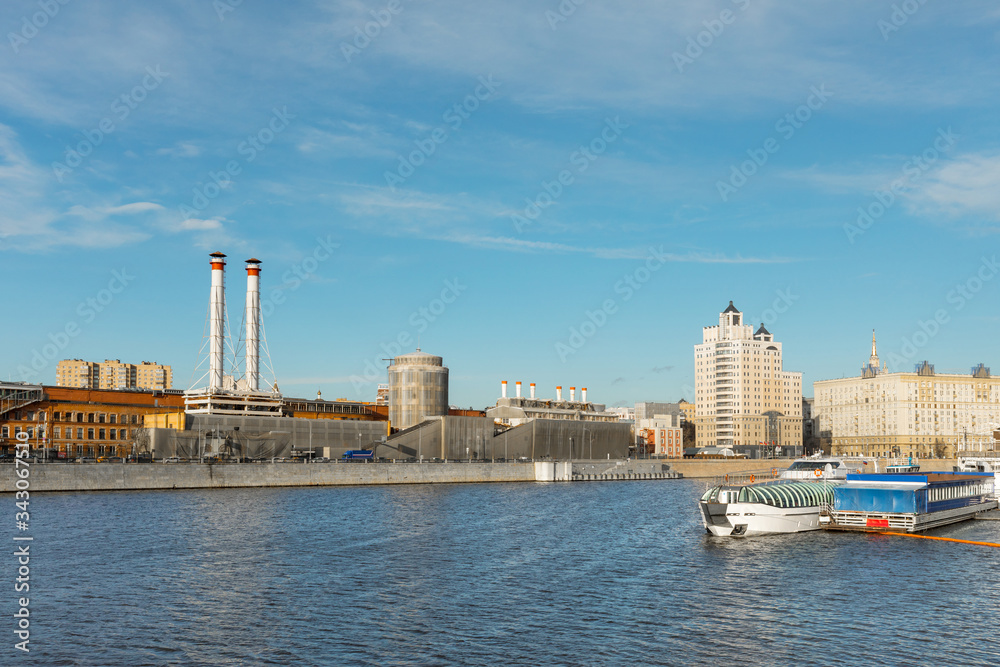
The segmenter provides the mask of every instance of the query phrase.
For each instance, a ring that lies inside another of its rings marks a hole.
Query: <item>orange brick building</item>
[[[145,415],[181,411],[185,408],[181,391],[136,390],[106,390],[51,386],[22,386],[21,392],[16,385],[4,385],[4,399],[0,405],[0,454],[12,456],[18,433],[26,432],[31,449],[58,458],[125,456],[133,453],[133,443],[138,429],[143,428]],[[32,391],[26,391],[22,387],[31,387]],[[16,393],[20,398],[11,398]]]

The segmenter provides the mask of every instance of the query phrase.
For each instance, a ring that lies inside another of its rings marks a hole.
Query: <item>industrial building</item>
[[[308,419],[288,417],[237,415],[180,414],[161,417],[169,424],[183,428],[149,428],[148,452],[156,459],[175,457],[187,459],[217,458],[258,459],[293,457],[315,458],[319,457],[340,458],[346,450],[371,449],[385,441],[388,431],[388,422],[335,419]],[[182,424],[169,420],[171,416],[183,420]]]
[[[425,418],[447,415],[449,410],[448,394],[449,384],[449,369],[444,366],[442,357],[423,353],[419,348],[414,352],[394,357],[388,369],[388,395],[389,417],[393,429],[404,430],[422,422]]]
[[[246,297],[242,338],[233,355],[236,360],[232,368],[226,368],[226,349],[231,343],[227,326],[225,275],[226,255],[216,251],[210,255],[211,279],[209,299],[208,329],[205,384],[184,392],[184,410],[149,418],[141,447],[155,458],[248,459],[296,457],[339,457],[347,450],[372,447],[383,442],[388,434],[387,410],[370,403],[322,400],[288,399],[282,396],[273,377],[269,383],[262,380],[262,370],[267,363],[266,346],[260,306],[261,259],[246,259]]]
[[[136,453],[136,438],[140,436],[146,420],[155,415],[179,411],[183,406],[183,397],[179,391],[164,392],[155,390],[105,390],[16,383],[0,384],[0,454],[11,455],[14,451],[17,433],[26,433],[32,453],[51,459],[73,459],[83,457],[128,456]]]
[[[632,437],[631,424],[616,422],[592,422],[562,419],[533,419],[513,428],[506,428],[495,423],[492,417],[469,417],[445,416],[427,420],[419,425],[392,435],[384,446],[376,450],[379,457],[424,460],[478,460],[551,459],[555,460],[624,458],[628,456]]]
[[[501,395],[494,407],[487,409],[487,416],[506,426],[519,426],[536,419],[567,420],[594,422],[617,422],[621,419],[617,412],[607,410],[605,405],[587,401],[587,387],[582,388],[580,401],[576,401],[576,387],[570,387],[569,400],[564,402],[562,386],[556,386],[556,399],[540,399],[535,397],[536,383],[530,383],[530,395],[523,398],[521,390],[522,384],[519,380],[516,384],[515,396],[507,397],[507,381],[501,381]]]

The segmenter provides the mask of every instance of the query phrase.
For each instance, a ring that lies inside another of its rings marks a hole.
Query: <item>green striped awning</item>
[[[783,508],[790,508],[807,507],[833,503],[833,490],[836,485],[823,481],[794,482],[757,485],[744,487],[739,494],[738,502],[760,503]]]

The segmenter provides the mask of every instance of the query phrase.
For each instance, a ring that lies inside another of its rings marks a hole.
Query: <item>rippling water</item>
[[[1000,610],[1000,549],[898,537],[823,532],[734,540],[707,536],[701,526],[695,504],[704,486],[695,480],[554,484],[506,484],[51,494],[32,497],[32,651],[28,660],[12,660],[13,648],[0,648],[0,664],[75,665],[632,665],[999,665],[1000,647],[993,630]],[[970,521],[932,534],[1000,543],[1000,522]],[[8,592],[0,603],[12,613],[15,594]],[[7,556],[2,571],[14,571],[13,556]]]

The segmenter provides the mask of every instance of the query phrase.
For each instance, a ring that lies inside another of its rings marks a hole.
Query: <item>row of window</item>
[[[86,430],[86,439],[91,440],[97,439],[102,440],[128,440],[128,434],[127,429],[83,428],[76,428],[75,439],[83,439]],[[20,432],[26,432],[29,439],[46,437],[46,431],[44,427],[39,427],[36,432],[35,427],[22,428],[21,426],[15,426],[13,431],[15,439]],[[5,425],[0,428],[0,437],[10,438],[10,427]],[[53,428],[54,439],[62,439],[62,430],[59,426]],[[67,427],[65,431],[65,439],[74,439],[73,428]]]

